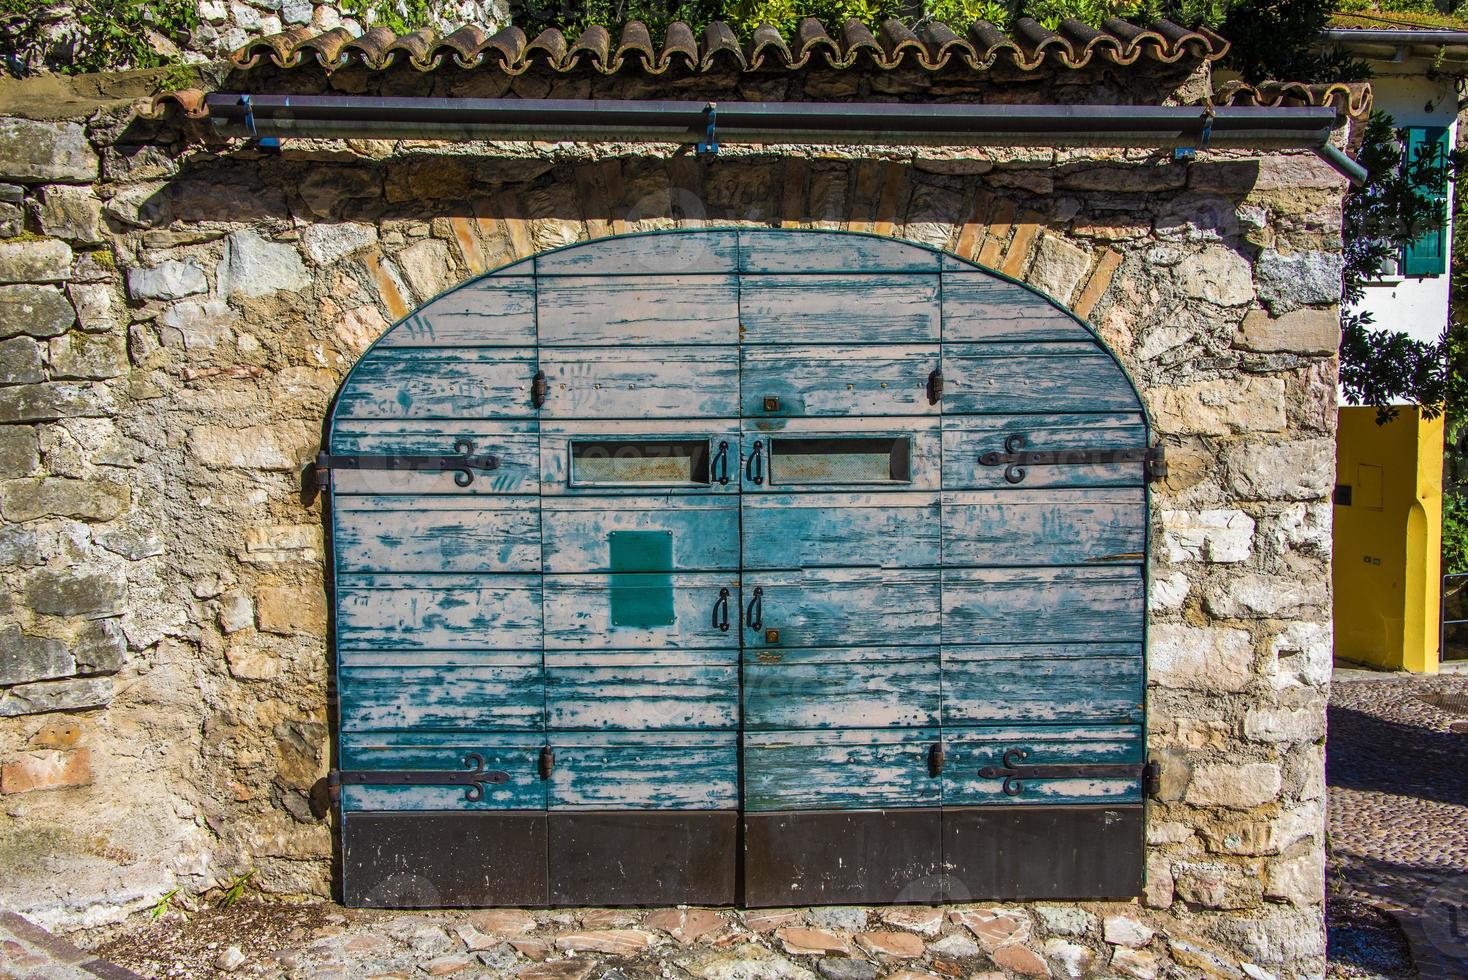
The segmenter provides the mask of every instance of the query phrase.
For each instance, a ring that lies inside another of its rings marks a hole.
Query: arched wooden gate
[[[352,371],[338,395],[322,465],[331,485],[344,898],[355,905],[782,904],[1131,896],[1141,889],[1146,474],[1156,468],[1141,402],[1121,368],[1084,323],[1027,287],[933,249],[857,234],[728,228],[594,240],[523,261],[449,291],[389,330]]]

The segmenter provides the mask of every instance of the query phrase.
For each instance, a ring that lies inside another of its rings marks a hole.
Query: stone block
[[[40,554],[41,546],[40,537],[32,527],[18,525],[0,526],[0,566],[10,566],[33,567],[44,563],[44,557]]]
[[[307,586],[268,586],[257,589],[255,596],[256,621],[260,631],[284,635],[305,634],[319,636],[325,635],[327,616],[325,598],[322,588]]]
[[[277,676],[280,670],[280,660],[276,653],[272,650],[255,645],[246,638],[237,642],[232,642],[226,651],[226,659],[230,675],[238,680],[257,681],[270,680]],[[249,633],[240,635],[248,637]]]
[[[7,284],[64,282],[70,277],[73,254],[71,248],[64,242],[53,239],[0,242],[0,283]]]
[[[342,222],[309,225],[302,233],[302,244],[307,257],[317,266],[327,266],[339,259],[376,244],[379,238],[375,226],[361,223]]]
[[[299,252],[293,245],[269,241],[254,231],[245,230],[232,233],[227,239],[217,273],[219,294],[226,300],[232,297],[258,298],[282,291],[299,291],[305,289],[312,281]]]
[[[212,349],[232,339],[234,335],[233,328],[239,316],[225,301],[212,300],[183,300],[165,309],[158,319],[160,338],[165,345],[182,346],[190,350]]]
[[[420,302],[425,302],[456,283],[457,276],[448,244],[440,239],[425,239],[403,250],[396,258],[399,268]]]
[[[169,259],[149,268],[141,267],[127,269],[127,292],[135,299],[143,300],[150,299],[172,300],[206,292],[208,284],[204,271],[196,263]]]
[[[1215,763],[1195,766],[1184,800],[1194,806],[1212,806],[1245,810],[1276,800],[1282,787],[1281,767],[1273,763],[1256,762],[1237,764]]]
[[[1080,908],[1072,906],[1035,906],[1032,910],[1039,919],[1046,930],[1055,935],[1079,937],[1089,934],[1096,928],[1097,922],[1096,916]]]
[[[882,956],[898,959],[911,959],[923,956],[926,950],[923,940],[918,936],[907,932],[885,931],[859,933],[854,937],[858,947],[873,957]]]
[[[1335,353],[1339,346],[1341,334],[1339,310],[1334,306],[1327,309],[1296,309],[1274,318],[1266,310],[1251,310],[1244,318],[1234,346],[1250,351],[1269,353],[1289,353],[1327,355]]]
[[[1081,944],[1053,938],[1046,941],[1043,948],[1045,955],[1055,968],[1055,975],[1076,980],[1093,976],[1092,968],[1096,958],[1093,950]]]
[[[1182,624],[1158,623],[1149,628],[1149,681],[1161,687],[1217,693],[1231,693],[1245,690],[1254,679],[1254,653],[1251,637],[1246,630],[1221,627],[1198,627]]]
[[[125,512],[130,502],[130,491],[127,486],[96,478],[83,480],[55,477],[8,480],[0,485],[0,512],[8,521],[22,522],[44,517],[67,517],[93,521],[111,521]]]
[[[70,750],[36,750],[23,752],[5,761],[0,767],[0,792],[7,795],[46,790],[89,786],[93,780],[89,748],[82,747]]]
[[[71,654],[61,640],[49,637],[36,636],[23,632],[17,624],[0,628],[0,685],[22,684],[71,676],[75,671],[76,666]]]
[[[1258,257],[1255,272],[1260,298],[1276,317],[1304,307],[1334,305],[1340,302],[1342,291],[1343,259],[1341,253],[1316,251],[1285,254],[1266,248]]]
[[[188,434],[189,453],[206,466],[275,471],[297,471],[313,458],[320,439],[319,427],[302,420],[268,425],[250,426],[207,425],[194,428]]]
[[[30,608],[39,613],[56,616],[96,619],[122,615],[127,584],[119,574],[92,571],[40,569],[30,573],[25,586],[25,599]]]
[[[60,335],[70,329],[76,320],[76,313],[65,294],[56,286],[24,284],[0,286],[0,338],[21,335],[43,338]]]
[[[76,311],[76,318],[82,329],[91,332],[110,332],[118,327],[114,290],[112,286],[104,283],[86,283],[72,282],[66,287],[68,296]]]
[[[1294,707],[1267,707],[1250,709],[1244,716],[1244,736],[1256,741],[1278,743],[1312,742],[1321,739],[1325,733],[1325,706],[1322,702],[1314,706]]]
[[[17,384],[31,384],[43,381],[45,376],[40,344],[28,337],[14,337],[0,342],[0,384],[10,385]]]
[[[106,417],[114,414],[112,396],[103,389],[90,385],[61,382],[40,383],[0,387],[0,423],[51,421],[64,418]]]
[[[74,331],[50,340],[50,361],[52,377],[59,379],[108,379],[120,376],[128,370],[126,345],[123,338],[116,334],[94,334]]]
[[[1175,190],[1181,188],[1187,180],[1187,169],[1169,163],[1162,166],[1138,163],[1113,165],[1103,164],[1083,164],[1060,177],[1059,185],[1067,189],[1116,193],[1142,193]]]
[[[79,674],[108,674],[117,672],[127,661],[127,644],[119,621],[115,619],[104,619],[86,622],[76,635],[71,650]]]
[[[977,938],[986,951],[991,952],[1004,946],[1027,942],[1031,934],[1031,922],[1023,911],[994,908],[949,913],[950,921],[965,927]]]
[[[0,694],[0,718],[57,711],[80,710],[104,706],[112,699],[113,683],[110,677],[91,677],[39,682],[11,687]]]
[[[106,239],[106,230],[102,222],[101,202],[92,188],[80,187],[51,186],[43,189],[37,216],[42,230],[45,234],[86,244],[100,243]]]
[[[312,562],[321,560],[324,553],[324,535],[321,525],[315,524],[273,525],[247,529],[245,536],[245,560],[259,564],[273,564],[291,562]]]
[[[1051,977],[1051,972],[1047,963],[1038,953],[1024,945],[1015,944],[1001,947],[993,951],[990,955],[995,964],[1016,974],[1029,977]]]
[[[1155,930],[1143,923],[1125,916],[1109,916],[1104,921],[1103,928],[1105,941],[1110,944],[1135,948],[1146,946],[1152,939],[1155,934]]]
[[[51,181],[85,183],[96,179],[99,173],[100,160],[88,141],[83,126],[74,122],[44,122],[12,117],[0,118],[0,179],[29,183]]]
[[[1180,288],[1187,297],[1223,306],[1238,306],[1255,298],[1250,263],[1245,257],[1227,247],[1215,246],[1184,258],[1173,270]]]
[[[1275,682],[1280,686],[1295,685],[1325,686],[1329,681],[1332,668],[1332,635],[1328,625],[1306,622],[1295,622],[1287,625],[1271,642],[1270,649],[1275,659]]]
[[[1224,864],[1184,862],[1173,866],[1177,897],[1190,904],[1210,909],[1228,910],[1258,907],[1262,896],[1262,885],[1258,878],[1241,867]]]
[[[842,956],[851,956],[853,952],[850,942],[846,937],[828,930],[804,927],[784,927],[774,933],[786,952],[793,955]]]
[[[99,546],[130,561],[136,561],[163,554],[165,549],[161,540],[154,534],[141,527],[130,526],[94,535],[94,539]]]
[[[1255,524],[1254,520],[1238,509],[1193,511],[1164,510],[1161,514],[1163,541],[1168,561],[1178,563],[1187,562],[1234,563],[1247,560],[1251,554]]]
[[[1334,474],[1334,443],[1328,438],[1239,443],[1230,447],[1224,452],[1224,463],[1230,489],[1242,500],[1323,500],[1329,492]]]
[[[1089,252],[1058,237],[1045,234],[1040,241],[1034,262],[1029,271],[1027,281],[1031,286],[1052,297],[1063,305],[1069,305],[1077,288],[1090,266],[1091,256]]]
[[[1153,851],[1147,854],[1144,881],[1143,903],[1149,908],[1166,909],[1172,905],[1175,895],[1175,884],[1170,857],[1164,853]]]
[[[24,231],[25,219],[25,213],[17,204],[7,203],[0,203],[0,238],[11,238],[19,235]]]
[[[1159,974],[1159,957],[1153,952],[1122,947],[1113,949],[1110,961],[1110,966],[1113,972],[1140,980],[1155,980]]]
[[[1279,576],[1248,572],[1228,576],[1204,595],[1204,606],[1212,615],[1223,618],[1263,618],[1286,617],[1311,609],[1326,606],[1328,599],[1329,569],[1323,569],[1319,580],[1298,576]]]
[[[1158,429],[1165,433],[1183,435],[1217,435],[1283,431],[1286,425],[1285,404],[1285,383],[1282,378],[1244,375],[1225,379],[1213,379],[1176,386],[1157,386],[1147,390],[1146,396]]]

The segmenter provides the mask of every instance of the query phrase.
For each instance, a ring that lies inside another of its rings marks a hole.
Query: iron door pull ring
[[[726,633],[730,628],[729,611],[730,590],[725,586],[720,592],[713,611],[713,626]]]
[[[758,485],[763,484],[763,459],[762,455],[763,445],[762,440],[756,440],[753,445],[747,469],[747,475],[751,483]]]
[[[747,611],[747,625],[749,629],[757,631],[762,628],[762,599],[763,591],[761,587],[755,587]]]
[[[713,463],[713,471],[718,473],[717,480],[720,485],[726,485],[730,482],[728,454],[728,442],[725,440],[720,442],[718,450]]]

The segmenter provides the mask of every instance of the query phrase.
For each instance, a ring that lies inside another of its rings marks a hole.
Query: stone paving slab
[[[144,980],[138,974],[117,965],[107,962],[9,911],[0,910],[0,978],[22,980],[70,980],[74,978],[114,980]]]

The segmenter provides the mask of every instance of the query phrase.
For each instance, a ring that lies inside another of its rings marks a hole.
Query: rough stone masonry
[[[1035,285],[1092,322],[1137,382],[1168,452],[1170,475],[1151,495],[1149,749],[1165,763],[1162,799],[1149,806],[1148,888],[1143,904],[965,911],[1016,922],[982,961],[1024,975],[1319,976],[1323,971],[1323,731],[1331,646],[1329,577],[1342,179],[1309,153],[1205,151],[1181,162],[1168,153],[1055,149],[732,151],[706,163],[663,147],[376,142],[299,143],[273,155],[241,143],[200,141],[140,120],[129,101],[60,100],[48,118],[0,118],[0,809],[0,904],[54,927],[110,921],[150,905],[170,889],[199,890],[251,868],[261,889],[283,895],[329,895],[332,837],[316,788],[328,767],[326,605],[320,501],[305,475],[335,388],[367,344],[420,303],[481,271],[576,240],[643,229],[740,224],[856,229],[942,246]]]

